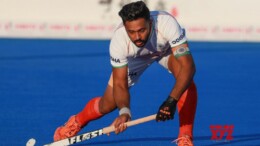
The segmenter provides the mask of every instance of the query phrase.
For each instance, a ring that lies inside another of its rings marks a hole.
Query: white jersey
[[[111,63],[113,67],[119,67],[127,65],[130,61],[136,58],[154,58],[162,56],[173,47],[177,46],[187,41],[186,38],[184,29],[182,29],[174,17],[168,13],[163,11],[152,11],[151,14],[152,25],[152,29],[148,40],[145,45],[146,46],[141,47],[137,47],[130,39],[125,29],[123,24],[120,24],[118,28],[115,31],[110,43],[110,57]]]

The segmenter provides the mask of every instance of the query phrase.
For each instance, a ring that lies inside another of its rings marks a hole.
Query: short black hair
[[[131,21],[135,20],[139,18],[144,18],[145,20],[149,20],[150,18],[150,13],[149,9],[143,1],[136,1],[138,2],[133,2],[128,4],[124,6],[123,7],[119,12],[119,14],[118,12],[119,16],[123,19],[122,20],[124,24],[126,21]]]

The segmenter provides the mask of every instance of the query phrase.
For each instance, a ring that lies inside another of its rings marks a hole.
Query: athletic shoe
[[[75,136],[81,129],[81,125],[76,121],[76,116],[74,115],[70,117],[67,123],[66,123],[62,126],[57,128],[54,134],[54,141],[56,141],[71,137]]]
[[[173,141],[174,142],[179,146],[194,146],[193,141],[192,143],[192,138],[191,137],[187,135],[184,135],[180,137]]]

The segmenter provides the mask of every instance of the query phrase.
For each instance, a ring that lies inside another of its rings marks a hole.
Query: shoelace
[[[193,145],[189,137],[183,136],[176,139],[177,140],[172,141],[172,143],[176,143],[177,145],[186,146],[193,146]]]

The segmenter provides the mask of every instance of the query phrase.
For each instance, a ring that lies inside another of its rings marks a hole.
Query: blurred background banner
[[[118,12],[124,4],[137,0],[0,0],[0,38],[44,38],[79,39],[109,39],[113,33],[113,31],[117,25],[121,22]],[[258,8],[260,4],[260,0],[144,0],[151,10],[165,10],[175,16],[182,26],[186,28],[188,39],[195,41],[244,41],[253,42],[260,41],[260,9]]]

